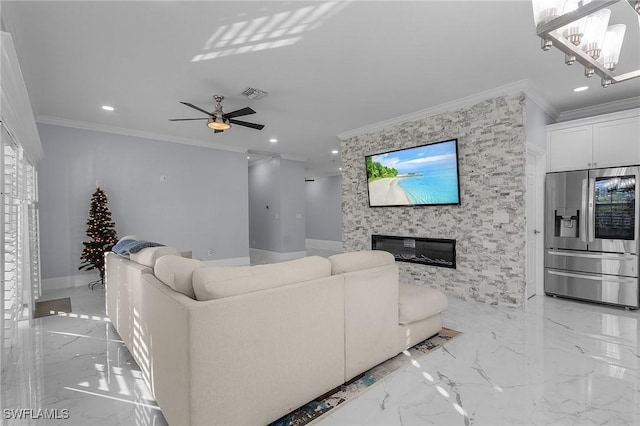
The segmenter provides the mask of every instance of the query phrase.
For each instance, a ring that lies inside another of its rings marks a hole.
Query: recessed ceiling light
[[[272,143],[277,143],[278,141],[278,139],[274,138],[269,139],[269,142]]]
[[[582,87],[578,87],[572,90],[575,92],[581,92],[586,90],[590,88],[587,86],[580,86]]]
[[[342,171],[342,167],[339,167],[339,171]]]
[[[103,110],[110,111],[114,111],[114,107],[106,105],[103,105],[102,108]]]
[[[248,159],[250,159],[250,156],[245,157]]]
[[[335,149],[330,152],[333,154],[337,154],[340,152],[336,149]]]

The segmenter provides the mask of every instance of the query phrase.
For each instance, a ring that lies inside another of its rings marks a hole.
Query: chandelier
[[[619,59],[625,32],[627,26],[621,24],[609,25],[609,19],[611,12],[607,7],[619,2],[628,3],[631,7],[628,12],[638,14],[638,21],[640,26],[640,0],[533,0],[532,5],[537,34],[542,40],[542,50],[547,51],[553,46],[565,53],[565,64],[571,65],[577,62],[583,65],[585,69],[585,76],[590,77],[596,74],[600,76],[603,88],[612,84],[640,77],[640,69],[618,75],[614,71]]]

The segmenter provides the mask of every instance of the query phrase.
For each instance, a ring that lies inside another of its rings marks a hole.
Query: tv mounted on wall
[[[370,207],[395,206],[440,205],[460,205],[457,139],[453,139],[431,144],[366,156],[366,161],[369,203]]]

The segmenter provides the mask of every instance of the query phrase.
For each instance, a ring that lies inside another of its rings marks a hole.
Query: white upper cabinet
[[[631,110],[619,113],[609,114],[590,118],[555,124],[547,126],[547,152],[548,156],[547,171],[551,172],[560,171],[623,166],[640,164],[640,110]]]
[[[631,165],[640,164],[640,116],[600,123],[593,124],[593,153],[594,167],[612,167],[624,165]]]

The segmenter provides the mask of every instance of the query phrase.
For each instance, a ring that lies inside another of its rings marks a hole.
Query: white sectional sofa
[[[106,253],[106,309],[111,321],[135,359],[166,419],[172,425],[200,425],[267,424],[346,382],[409,347],[437,333],[442,326],[440,313],[447,309],[447,299],[441,292],[424,287],[399,285],[397,264],[391,254],[379,251],[338,254],[327,259],[315,256],[275,264],[241,267],[209,267],[197,260],[182,257],[173,247],[155,247],[142,250],[130,259],[111,253]]]

